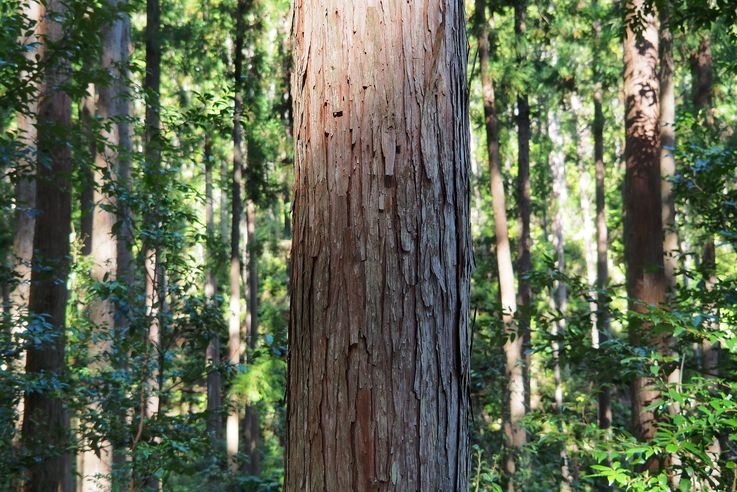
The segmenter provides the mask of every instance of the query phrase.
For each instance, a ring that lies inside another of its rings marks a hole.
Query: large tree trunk
[[[443,0],[420,2],[345,2],[341,0],[297,0],[294,7],[295,69],[291,84],[294,98],[296,167],[289,337],[288,415],[285,490],[468,490],[469,279],[472,266],[469,218],[468,127],[465,20],[462,2]]]
[[[513,489],[513,477],[516,472],[516,458],[526,441],[526,433],[521,423],[525,415],[525,399],[523,365],[523,338],[514,319],[517,310],[514,271],[511,254],[507,217],[504,184],[501,168],[498,128],[498,122],[496,114],[494,85],[489,70],[489,62],[491,47],[489,25],[486,15],[486,0],[476,0],[476,21],[478,28],[478,48],[483,98],[485,125],[493,211],[496,240],[496,254],[503,322],[507,338],[504,345],[506,361],[505,375],[507,380],[507,394],[505,399],[504,426],[505,437],[510,450],[505,459],[505,470],[508,475],[509,489]]]
[[[233,156],[232,187],[231,203],[232,207],[231,226],[230,283],[228,357],[229,363],[237,367],[240,363],[241,341],[241,292],[240,288],[241,278],[240,223],[242,212],[242,201],[241,196],[243,164],[243,131],[241,120],[243,111],[242,80],[242,75],[246,4],[246,0],[238,0],[236,12],[236,29],[234,67],[234,84],[235,88],[234,103],[233,138],[234,151]],[[235,394],[231,394],[228,415],[226,423],[226,448],[231,470],[237,471],[236,455],[239,447],[239,402]]]
[[[129,115],[127,96],[127,71],[130,25],[122,0],[109,0],[108,7],[117,17],[103,29],[101,68],[112,77],[107,83],[98,85],[97,118],[111,126],[102,125],[100,138],[107,144],[98,150],[95,160],[91,242],[92,278],[98,282],[126,281],[125,277],[118,280],[118,273],[125,270],[117,262],[121,257],[120,248],[127,249],[128,245],[119,236],[119,232],[127,229],[125,225],[116,232],[115,225],[122,218],[116,194],[108,192],[111,184],[125,184],[130,150],[130,139],[127,119]],[[112,298],[98,299],[90,307],[90,319],[101,335],[90,349],[90,356],[100,360],[93,360],[91,368],[94,373],[110,366],[105,354],[112,352],[112,341],[119,335],[120,317],[125,318]],[[96,445],[85,450],[81,470],[81,489],[85,491],[110,490],[113,461],[112,444],[104,435],[100,441]],[[92,403],[92,411],[102,411],[100,403]]]
[[[632,12],[626,20],[627,26],[624,43],[624,70],[625,122],[626,131],[625,152],[626,169],[624,191],[625,258],[627,269],[627,292],[630,299],[630,310],[646,314],[649,306],[663,306],[667,289],[663,266],[663,232],[659,151],[660,147],[658,127],[659,110],[658,51],[659,47],[656,14],[644,14],[645,0],[630,0],[627,4],[628,12]],[[638,375],[633,382],[632,409],[634,432],[638,439],[648,441],[654,437],[657,426],[657,417],[654,411],[646,408],[661,397],[651,376]],[[632,345],[652,347],[661,352],[666,348],[667,336],[654,336],[650,331],[651,325],[631,318],[629,328]],[[632,24],[639,21],[634,18],[634,12],[642,13],[644,25],[640,36],[633,31]],[[660,460],[655,458],[648,461],[647,468],[653,471],[660,467]]]
[[[26,375],[52,382],[63,379],[65,370],[65,330],[71,223],[71,180],[72,162],[69,147],[57,138],[58,132],[69,132],[71,125],[71,101],[68,95],[58,88],[65,84],[70,64],[62,52],[44,53],[41,58],[48,61],[39,84],[37,121],[38,139],[38,158],[36,176],[36,215],[33,245],[35,267],[32,272],[29,299],[29,311],[37,327],[45,332],[40,343],[30,345],[27,351]],[[42,390],[26,391],[22,434],[23,444],[38,458],[29,468],[24,490],[28,492],[41,492],[61,490],[73,490],[72,459],[67,449],[70,429],[68,413],[62,397],[47,390]],[[59,42],[63,35],[63,28],[59,21],[64,15],[66,7],[62,1],[50,0],[40,14],[38,32],[47,45]]]

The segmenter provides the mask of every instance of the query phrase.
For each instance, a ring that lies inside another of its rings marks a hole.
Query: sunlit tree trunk
[[[518,316],[520,334],[523,338],[523,350],[526,354],[522,362],[525,392],[523,397],[527,408],[530,404],[530,374],[529,370],[531,353],[530,311],[532,303],[532,290],[527,276],[532,270],[531,250],[532,244],[530,224],[531,212],[530,153],[531,124],[528,95],[526,89],[521,93],[517,95],[517,134],[518,156],[517,193],[517,203],[519,210],[519,247],[517,263],[518,273],[518,300],[520,311]],[[516,60],[519,67],[527,63],[526,36],[527,0],[514,0],[514,7],[515,21],[514,25],[517,44]]]
[[[288,414],[285,490],[423,490],[464,491],[468,489],[469,278],[472,265],[469,218],[468,124],[465,21],[463,3],[446,0],[419,2],[346,2],[342,0],[297,0],[294,6],[294,70],[292,88],[294,101],[296,165],[289,338]]]
[[[242,175],[244,162],[243,155],[243,130],[241,122],[243,111],[242,79],[243,71],[243,54],[245,23],[246,0],[238,0],[236,12],[236,30],[234,64],[234,82],[235,86],[234,105],[233,138],[234,153],[233,159],[231,203],[232,210],[231,223],[230,285],[229,318],[228,362],[237,367],[240,363],[241,341],[241,263],[240,240],[240,223],[242,212]],[[237,471],[236,455],[239,448],[239,403],[236,395],[231,393],[226,424],[226,448],[231,470]]]
[[[676,287],[676,273],[678,266],[679,243],[675,219],[675,200],[671,178],[675,175],[676,167],[674,155],[675,149],[675,119],[676,115],[674,82],[675,70],[673,51],[673,37],[670,27],[670,1],[665,1],[660,4],[659,18],[660,22],[660,69],[659,73],[660,93],[660,113],[659,117],[660,149],[659,155],[660,161],[662,210],[664,265],[664,272],[668,297],[672,296]],[[672,385],[678,385],[681,378],[679,365],[668,373],[668,382]],[[680,473],[670,473],[669,480],[673,488],[678,488],[680,480]],[[669,413],[674,414],[680,413],[680,405],[675,402],[669,406]],[[681,461],[678,455],[674,454],[669,457],[670,465],[677,466]],[[674,355],[673,347],[668,347],[669,355]]]
[[[559,114],[554,107],[548,116],[548,130],[552,148],[549,159],[552,182],[552,208],[553,212],[552,229],[552,239],[556,268],[560,273],[565,273],[565,210],[567,199],[567,189],[565,169],[565,157],[564,150],[565,146]],[[564,404],[563,384],[560,357],[561,343],[565,336],[568,299],[566,283],[559,280],[554,280],[552,291],[553,304],[557,317],[551,325],[551,340],[555,389],[554,396],[555,405],[558,416],[558,430],[564,436],[563,418]],[[571,490],[573,479],[571,474],[568,454],[566,449],[567,443],[563,442],[560,454],[561,460],[561,475],[563,479],[560,489],[566,491]]]
[[[79,104],[79,122],[84,139],[89,145],[90,161],[81,163],[79,172],[81,183],[81,188],[79,201],[80,209],[80,230],[79,235],[82,242],[81,254],[85,256],[91,254],[93,221],[94,195],[94,171],[92,163],[97,150],[96,139],[94,133],[95,101],[96,92],[95,85],[90,83],[87,88],[87,92]]]
[[[35,220],[36,182],[32,175],[36,169],[36,117],[38,108],[36,87],[34,86],[31,94],[26,102],[25,110],[17,115],[17,128],[19,140],[22,145],[23,157],[19,161],[16,171],[17,175],[14,187],[14,206],[13,241],[10,262],[18,283],[7,294],[6,314],[10,316],[13,328],[15,338],[25,330],[29,299]],[[37,36],[38,23],[35,28],[31,29],[28,36],[23,35],[19,40],[26,48],[25,55],[30,63],[35,59],[36,54],[42,55],[42,47]],[[23,14],[29,22],[39,22],[43,9],[39,2],[30,1],[23,4]],[[17,414],[16,429],[20,430],[23,420],[25,397],[21,395],[15,409]],[[23,371],[26,363],[26,353],[23,349],[16,363],[16,370]],[[27,83],[31,83],[29,78],[31,74],[23,72],[19,77]],[[14,440],[18,440],[19,432]]]
[[[57,381],[65,376],[65,330],[71,223],[71,180],[72,162],[69,147],[56,136],[61,132],[69,132],[71,128],[71,99],[61,88],[68,78],[69,62],[62,51],[48,52],[48,45],[62,40],[63,30],[61,23],[66,9],[64,2],[53,0],[44,5],[39,14],[38,33],[45,42],[40,55],[45,64],[38,88],[36,192],[36,216],[33,240],[33,261],[36,266],[31,273],[31,285],[29,295],[29,310],[32,328],[42,332],[41,342],[30,345],[27,351],[26,374],[31,378],[41,377],[46,381]],[[70,428],[67,408],[62,398],[49,390],[26,391],[22,433],[23,444],[37,458],[29,467],[24,488],[26,492],[41,492],[61,490],[73,490],[72,458],[68,450]]]
[[[506,200],[501,165],[494,87],[490,72],[489,62],[491,47],[489,24],[486,13],[487,0],[476,0],[476,21],[478,28],[478,48],[483,98],[486,138],[496,242],[496,253],[503,321],[507,338],[504,345],[506,362],[505,375],[507,379],[507,391],[505,406],[504,430],[506,441],[511,450],[505,458],[505,470],[508,476],[508,489],[513,491],[514,485],[513,478],[517,470],[517,458],[526,441],[526,434],[522,424],[525,413],[525,400],[523,366],[523,336],[514,318],[517,310],[514,271],[512,260],[506,209]]]
[[[660,147],[658,126],[659,110],[659,90],[658,69],[659,47],[657,19],[655,13],[645,13],[645,0],[630,0],[627,4],[628,13],[624,47],[625,144],[624,227],[625,256],[627,271],[627,292],[630,299],[630,310],[646,314],[649,306],[662,306],[665,300],[667,286],[663,266],[663,232],[659,151]],[[654,378],[642,374],[635,377],[633,384],[632,407],[634,433],[639,440],[648,441],[654,437],[657,427],[657,415],[649,406],[660,398]],[[651,334],[651,324],[631,318],[629,326],[630,341],[636,346],[644,346],[665,352],[668,336]],[[636,12],[642,14],[642,35],[634,34],[633,24],[640,21],[634,18]],[[650,471],[660,469],[660,459],[655,457],[645,465]]]

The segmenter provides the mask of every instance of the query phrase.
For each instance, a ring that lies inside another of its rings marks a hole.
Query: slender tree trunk
[[[674,86],[675,68],[673,53],[673,37],[670,28],[670,1],[664,1],[660,6],[659,16],[660,20],[660,44],[659,48],[660,60],[659,82],[660,86],[660,112],[659,121],[660,143],[660,163],[662,211],[664,263],[664,272],[667,289],[667,297],[671,298],[675,293],[679,251],[679,243],[675,220],[675,200],[670,179],[675,175],[676,167],[674,156],[675,146],[675,90]],[[668,382],[674,386],[679,385],[681,378],[680,369],[678,365],[668,374]],[[670,473],[669,480],[674,490],[679,487],[680,473]],[[671,414],[680,414],[680,406],[675,402],[668,407]],[[669,457],[670,465],[681,465],[680,457],[674,454]],[[673,339],[668,350],[671,356],[676,355]]]
[[[128,308],[133,302],[134,271],[133,244],[133,228],[131,212],[125,200],[117,203],[118,225],[116,232],[117,245],[116,278],[121,285],[127,286],[121,305],[116,306],[117,314],[115,318],[114,367],[124,370],[128,368],[128,353],[120,348],[125,346],[124,340],[129,336],[130,320]],[[131,24],[129,16],[121,12],[120,22],[121,36],[116,40],[120,43],[117,47],[120,51],[118,97],[116,107],[119,117],[117,124],[118,134],[117,171],[117,188],[125,193],[130,192],[131,161],[133,152],[131,126],[129,120],[131,112],[130,76],[129,63],[131,48]],[[125,483],[126,472],[129,468],[126,462],[129,456],[125,447],[130,441],[129,432],[131,417],[126,409],[122,409],[116,417],[121,430],[113,443],[114,451],[114,479],[119,476],[121,484]],[[120,0],[120,7],[126,6],[125,0]],[[128,388],[122,388],[121,392],[126,392]]]
[[[659,119],[660,141],[660,169],[662,180],[661,186],[662,206],[662,217],[664,232],[663,248],[664,252],[664,273],[668,288],[671,292],[676,286],[675,273],[677,269],[679,248],[678,236],[675,226],[675,209],[674,196],[670,180],[675,174],[676,169],[674,156],[675,144],[675,92],[674,83],[675,67],[673,55],[673,38],[669,24],[669,7],[668,2],[664,2],[660,12],[660,115]]]
[[[627,288],[631,310],[645,314],[650,306],[662,306],[665,300],[667,286],[663,266],[663,232],[659,151],[660,147],[658,126],[659,110],[659,83],[657,70],[659,54],[658,30],[656,14],[644,14],[645,0],[629,0],[626,6],[631,13],[626,20],[627,25],[624,43],[624,66],[625,125],[626,131],[625,154],[626,168],[624,194],[625,234],[625,257],[627,269]],[[632,414],[635,435],[642,441],[649,441],[654,437],[657,427],[657,415],[647,407],[660,398],[654,378],[639,374],[633,382]],[[665,353],[668,337],[664,335],[654,336],[650,331],[651,325],[631,318],[629,328],[632,345],[650,347]],[[641,35],[636,35],[631,26],[636,22],[634,11],[642,14],[644,23]],[[654,457],[645,466],[655,472],[661,467],[660,458]]]
[[[559,112],[553,110],[548,116],[548,130],[552,145],[552,151],[549,158],[552,181],[552,200],[553,204],[552,239],[556,262],[556,268],[560,273],[565,273],[565,244],[564,240],[565,226],[564,222],[567,197],[564,148],[565,144],[562,132]],[[558,430],[564,436],[563,418],[564,401],[560,355],[561,341],[565,338],[567,305],[567,287],[565,283],[559,280],[554,280],[552,296],[557,318],[551,325],[552,351],[555,392],[554,397],[556,410],[558,414]],[[571,490],[573,479],[571,474],[568,454],[566,449],[567,443],[563,443],[560,454],[561,458],[561,475],[563,479],[561,490]]]
[[[247,314],[248,318],[247,327],[247,340],[248,346],[251,351],[255,350],[258,333],[258,273],[257,269],[258,259],[255,254],[254,246],[256,227],[256,207],[252,200],[247,201],[245,218],[246,226],[246,250],[247,280]],[[244,442],[248,457],[248,464],[245,471],[250,475],[259,476],[261,467],[258,447],[260,439],[260,419],[257,407],[246,401],[244,420]]]
[[[519,247],[517,263],[518,272],[519,330],[523,340],[523,350],[525,354],[523,362],[524,386],[524,394],[526,409],[530,404],[530,372],[531,342],[530,321],[532,302],[532,292],[528,276],[532,270],[531,250],[532,246],[530,223],[531,211],[530,154],[530,141],[531,133],[530,110],[527,91],[517,95],[518,164],[517,187],[517,198],[519,210]],[[526,40],[527,0],[514,0],[515,22],[515,35],[517,39],[517,63],[520,67],[525,64],[527,55]]]
[[[468,489],[469,282],[472,265],[469,217],[468,124],[465,21],[463,3],[446,0],[392,3],[297,0],[294,6],[294,97],[296,169],[289,334],[288,419],[285,490],[430,490],[459,491]]]
[[[145,32],[146,50],[145,54],[146,68],[144,83],[144,89],[146,96],[145,121],[145,156],[150,178],[157,179],[161,166],[160,84],[161,56],[160,7],[159,0],[146,0],[146,27]],[[142,417],[149,421],[157,415],[160,406],[159,383],[161,369],[159,365],[161,346],[161,335],[160,314],[163,300],[160,296],[162,267],[159,246],[149,239],[144,245],[145,297],[148,326],[148,343],[146,360],[145,405]],[[147,229],[154,230],[159,227],[158,211],[154,210],[149,212],[145,218]],[[152,477],[147,477],[144,484],[147,489],[158,489],[158,481]],[[135,473],[131,480],[131,488],[135,479]]]
[[[491,77],[489,63],[491,47],[489,25],[486,15],[486,0],[476,0],[476,21],[478,28],[478,48],[483,98],[485,125],[496,241],[496,252],[503,323],[505,328],[506,336],[504,347],[506,361],[505,374],[507,381],[507,388],[504,430],[507,445],[510,449],[505,459],[505,470],[508,476],[508,490],[514,490],[514,476],[517,470],[517,458],[526,441],[526,433],[522,425],[525,412],[523,361],[523,339],[521,331],[514,318],[517,310],[514,271],[511,254],[507,217],[504,184],[501,168],[498,128],[493,81]]]
[[[94,171],[92,163],[97,152],[96,137],[94,133],[95,101],[96,90],[94,84],[90,83],[87,89],[87,93],[80,102],[79,115],[81,129],[85,139],[89,143],[90,161],[81,163],[80,174],[82,180],[80,198],[80,236],[82,241],[81,254],[86,256],[91,253],[93,220],[94,196]]]
[[[604,89],[601,80],[601,72],[597,63],[594,68],[594,81],[596,85],[593,98],[594,108],[593,133],[594,143],[596,221],[596,285],[597,289],[596,300],[597,306],[596,313],[596,324],[592,329],[592,345],[594,349],[598,349],[601,343],[607,340],[609,329],[609,315],[608,296],[604,293],[608,286],[608,232],[606,214],[606,170],[604,160],[604,129],[605,121],[602,105],[602,93]],[[600,389],[598,400],[598,421],[600,429],[610,429],[612,421],[612,413],[610,387],[605,380]],[[602,52],[601,43],[601,23],[597,20],[594,25],[594,42],[597,55]],[[607,484],[603,489],[610,490]]]
[[[23,147],[23,157],[19,161],[14,189],[15,203],[12,254],[10,262],[18,283],[8,292],[7,311],[11,317],[13,336],[18,337],[27,328],[28,303],[29,299],[35,223],[36,189],[36,182],[33,176],[36,169],[36,156],[37,140],[36,122],[38,107],[38,95],[35,86],[26,103],[25,110],[17,115],[18,135]],[[39,27],[36,23],[29,37],[22,37],[19,41],[26,46],[25,56],[30,60],[34,60],[36,55],[43,56],[43,47],[38,37]],[[44,10],[40,2],[29,1],[25,3],[23,13],[30,22],[39,22]],[[22,394],[15,408],[17,414],[16,429],[20,431],[24,417],[25,398]],[[16,363],[16,370],[23,371],[26,364],[26,353],[23,349]],[[21,79],[28,79],[29,73],[21,73]]]
[[[33,245],[33,261],[36,266],[31,273],[29,308],[33,323],[38,324],[43,315],[43,325],[37,325],[46,332],[40,344],[31,344],[27,350],[26,373],[31,379],[39,377],[48,382],[63,380],[65,371],[65,330],[71,223],[71,180],[72,162],[69,148],[56,137],[60,132],[69,132],[71,128],[71,100],[65,92],[58,88],[65,83],[69,68],[69,62],[62,52],[54,52],[53,57],[42,49],[41,58],[48,61],[39,84],[37,121],[38,139],[38,162],[36,174],[36,215]],[[62,397],[52,392],[35,390],[26,392],[22,434],[23,443],[37,458],[29,467],[24,489],[28,492],[43,492],[61,490],[73,490],[72,459],[67,449],[70,430],[69,416]],[[66,7],[63,2],[51,0],[39,14],[38,32],[46,47],[63,39],[63,28],[59,21],[64,15]]]
[[[211,333],[209,342],[206,350],[207,374],[207,429],[213,443],[219,443],[222,438],[222,378],[218,367],[220,363],[220,341],[218,333]],[[213,167],[214,159],[212,153],[212,139],[206,135],[204,152],[206,189],[205,193],[206,199],[206,233],[210,247],[215,244],[215,230],[213,184]],[[208,250],[206,261],[206,276],[205,293],[208,303],[213,303],[217,290],[216,278],[213,269],[211,251]]]
[[[228,359],[231,364],[237,367],[240,363],[241,341],[241,293],[240,289],[241,277],[240,222],[242,213],[241,190],[242,186],[243,156],[243,130],[241,122],[243,110],[242,82],[243,48],[244,44],[246,0],[238,0],[236,12],[236,31],[234,65],[234,82],[235,86],[234,107],[233,136],[234,153],[233,157],[232,190],[231,203],[232,207],[231,228],[230,285],[230,298]],[[239,404],[237,396],[231,393],[228,415],[226,425],[226,447],[231,470],[237,472],[237,464],[235,460],[239,447],[239,417],[238,412]]]
[[[713,66],[709,35],[704,35],[697,50],[694,54],[692,60],[693,98],[694,106],[704,118],[707,125],[712,129],[715,123],[712,109],[713,87]],[[717,285],[716,266],[716,247],[713,235],[708,235],[704,241],[701,258],[701,268],[706,290],[711,293]],[[717,340],[713,342],[706,338],[701,342],[702,368],[707,378],[719,378],[720,344]],[[719,458],[721,454],[721,444],[719,438],[714,438],[708,448],[707,453],[714,463],[708,470],[716,485],[721,477],[721,469],[719,465]],[[706,309],[714,319],[718,319],[718,306],[711,304]],[[710,321],[708,326],[711,331],[715,331],[719,329],[717,321]],[[715,490],[712,484],[704,484],[704,490]]]

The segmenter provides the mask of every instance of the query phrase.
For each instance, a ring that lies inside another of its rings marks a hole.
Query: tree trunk
[[[257,270],[258,260],[254,249],[256,218],[256,208],[253,200],[247,200],[245,219],[246,231],[246,260],[247,270],[246,274],[247,284],[247,343],[250,351],[256,348],[258,324],[258,274]],[[248,457],[248,462],[246,469],[247,475],[256,476],[260,475],[260,456],[258,450],[260,435],[260,419],[257,407],[247,400],[243,423],[244,429],[244,443]]]
[[[523,338],[523,350],[525,354],[522,364],[524,377],[524,394],[526,409],[530,404],[530,371],[531,343],[530,320],[532,304],[532,292],[528,277],[532,269],[531,251],[532,245],[530,225],[531,211],[530,152],[530,141],[531,133],[530,110],[527,92],[523,92],[517,95],[518,164],[517,187],[517,198],[519,210],[519,248],[517,264],[518,271],[519,329],[520,333]],[[526,43],[527,0],[515,0],[514,4],[515,20],[515,35],[518,43],[517,60],[518,66],[522,66],[527,62]]]
[[[160,171],[161,163],[160,84],[161,56],[160,7],[159,0],[146,0],[146,23],[145,34],[146,50],[145,55],[146,69],[144,81],[144,89],[146,97],[145,120],[145,155],[149,173],[155,178]],[[150,420],[158,413],[160,405],[159,384],[160,377],[159,356],[161,349],[161,336],[160,313],[163,300],[160,295],[163,269],[158,244],[148,239],[144,245],[145,295],[148,326],[148,342],[146,362],[146,390],[145,407],[142,411],[141,419]],[[158,212],[153,209],[146,217],[146,228],[155,230],[159,227]],[[158,489],[158,481],[152,477],[147,477],[144,482],[147,489]],[[135,473],[131,480],[131,488],[135,479]]]
[[[18,282],[8,294],[7,304],[12,323],[13,336],[18,337],[27,327],[28,304],[29,298],[35,222],[36,192],[36,182],[33,176],[36,169],[36,120],[38,108],[36,86],[29,97],[24,111],[17,115],[18,135],[22,145],[23,158],[19,161],[14,189],[15,201],[12,254],[10,264]],[[31,35],[20,39],[27,48],[24,55],[30,60],[34,60],[36,55],[43,56],[43,46],[38,37],[39,27],[37,23]],[[42,3],[30,1],[24,4],[24,14],[30,22],[39,22],[43,13]],[[20,430],[24,416],[25,399],[22,394],[16,406],[17,416],[16,429]],[[16,364],[16,369],[19,373],[24,370],[26,362],[26,353],[23,349]],[[28,79],[31,74],[21,73],[21,79]]]
[[[650,306],[663,306],[667,289],[663,266],[663,232],[659,151],[660,147],[658,127],[659,110],[658,51],[658,28],[655,13],[644,14],[645,0],[630,0],[627,4],[629,15],[626,20],[627,25],[624,43],[625,144],[624,227],[625,256],[627,271],[627,292],[630,299],[630,310],[645,314]],[[648,441],[654,437],[657,425],[655,412],[646,408],[661,397],[651,376],[638,375],[633,382],[632,410],[634,433],[639,440]],[[651,347],[661,352],[666,348],[667,337],[650,334],[650,324],[630,318],[629,330],[632,345]],[[644,23],[641,35],[633,33],[634,11],[642,14]],[[654,457],[645,466],[652,471],[660,469],[660,460]]]
[[[127,182],[127,163],[131,149],[128,123],[129,105],[127,98],[127,71],[130,24],[122,0],[109,0],[108,7],[117,17],[103,29],[101,68],[112,77],[107,83],[98,85],[97,117],[110,127],[103,125],[100,137],[107,144],[96,152],[93,192],[92,227],[91,239],[92,279],[97,282],[126,282],[125,278],[118,278],[118,273],[126,270],[117,262],[122,256],[121,248],[127,249],[128,245],[120,236],[120,230],[125,234],[125,224],[116,231],[114,226],[122,218],[116,193],[108,193],[111,184],[119,185]],[[95,329],[100,331],[101,335],[90,349],[93,375],[109,366],[110,361],[105,354],[112,353],[112,341],[120,334],[118,318],[126,318],[112,298],[103,298],[92,303],[90,307],[90,319]],[[86,491],[110,490],[113,462],[112,444],[106,436],[101,436],[95,446],[85,450],[82,469],[78,470],[81,476],[81,490]],[[93,411],[102,411],[100,404],[93,401],[92,407]]]
[[[79,106],[79,116],[81,131],[85,140],[89,144],[90,160],[81,163],[80,170],[81,187],[80,200],[80,236],[82,243],[81,254],[85,256],[91,254],[93,219],[94,197],[94,174],[93,163],[97,151],[96,138],[94,134],[95,100],[96,90],[94,84],[90,83],[87,88],[87,93],[82,99]]]
[[[660,169],[662,180],[661,186],[662,206],[662,217],[664,232],[663,248],[664,252],[664,274],[669,291],[673,290],[676,285],[675,273],[678,265],[678,251],[679,247],[678,236],[675,226],[675,205],[672,184],[668,179],[674,177],[676,168],[674,156],[675,144],[675,94],[674,83],[675,67],[673,55],[673,38],[669,24],[669,7],[666,2],[661,6],[660,17],[660,113],[659,119],[660,141]]]
[[[514,319],[517,310],[514,271],[511,255],[507,217],[504,184],[501,168],[498,128],[493,81],[489,72],[489,62],[491,47],[489,25],[486,15],[486,0],[476,0],[476,20],[478,28],[478,48],[483,98],[485,125],[494,221],[495,225],[497,266],[499,278],[499,285],[502,308],[502,318],[507,338],[504,345],[506,361],[505,375],[507,380],[507,394],[505,399],[504,428],[506,443],[511,450],[505,458],[505,470],[508,475],[510,491],[514,487],[513,477],[517,469],[516,460],[526,441],[526,433],[521,423],[525,415],[525,399],[523,367],[523,339],[522,334]]]
[[[713,65],[709,35],[704,35],[698,49],[692,57],[693,100],[695,108],[705,119],[707,125],[712,129],[715,123],[712,109],[713,87]],[[713,291],[717,284],[716,267],[716,248],[714,237],[709,233],[704,242],[701,258],[701,269],[705,286],[708,292]],[[702,360],[702,367],[706,378],[719,378],[720,343],[704,338],[701,344]],[[722,475],[718,460],[721,454],[721,444],[719,438],[714,438],[707,451],[714,464],[709,470],[710,475],[717,483]],[[706,310],[714,319],[718,319],[718,305],[707,305]],[[719,329],[718,321],[709,321],[708,327],[711,332]],[[711,484],[704,484],[704,490],[714,490]]]
[[[213,443],[219,443],[222,438],[222,380],[219,368],[220,360],[220,341],[218,333],[210,333],[210,339],[206,351],[207,375],[207,429]],[[208,243],[211,248],[215,243],[215,230],[213,184],[213,167],[214,159],[212,153],[212,141],[210,137],[205,136],[204,158],[205,162],[206,232]],[[211,251],[208,250],[206,260],[206,274],[205,295],[208,303],[213,304],[217,291],[216,279],[213,270]]]
[[[294,97],[296,169],[289,334],[288,419],[285,490],[468,490],[469,279],[472,266],[469,218],[468,124],[465,21],[462,3],[445,0],[391,3],[297,0],[294,6]]]
[[[234,103],[233,140],[234,151],[233,158],[232,185],[232,197],[230,275],[230,300],[228,354],[229,363],[237,367],[240,363],[241,341],[241,294],[240,290],[241,274],[240,223],[242,212],[241,194],[243,165],[243,131],[241,120],[243,111],[242,80],[243,53],[245,26],[246,0],[238,0],[236,12],[236,31],[234,65],[234,80],[235,88]],[[239,448],[239,405],[238,398],[231,392],[226,428],[226,448],[230,466],[232,471],[237,471],[237,463],[235,459]]]
[[[564,240],[565,226],[564,222],[567,197],[567,190],[565,168],[565,144],[562,132],[559,112],[554,107],[552,112],[548,116],[548,131],[552,146],[549,160],[552,179],[552,208],[553,212],[552,231],[552,239],[556,268],[560,273],[565,273],[565,244]],[[553,283],[552,294],[556,317],[551,326],[551,340],[555,391],[554,395],[555,407],[558,414],[558,429],[561,435],[565,435],[563,424],[564,400],[560,359],[560,353],[561,341],[565,338],[567,305],[568,303],[566,283],[556,279]],[[561,476],[563,480],[560,490],[567,491],[571,490],[573,479],[570,470],[568,454],[566,449],[567,443],[563,442],[560,453],[561,461]]]
[[[71,99],[59,87],[65,83],[69,68],[69,62],[62,52],[54,52],[52,56],[42,48],[41,58],[47,61],[39,84],[37,121],[38,139],[38,159],[36,175],[36,215],[33,245],[35,267],[32,272],[29,299],[29,310],[34,328],[44,332],[40,343],[30,345],[27,351],[26,374],[31,378],[40,378],[52,384],[65,376],[65,330],[71,223],[71,181],[72,161],[69,147],[57,138],[60,132],[69,132],[71,128]],[[26,392],[22,436],[24,446],[39,458],[30,465],[24,490],[28,492],[41,492],[61,490],[73,490],[72,459],[68,451],[70,425],[68,413],[62,397],[52,392],[35,390]],[[59,21],[65,15],[66,6],[62,1],[50,0],[39,17],[38,31],[45,43],[45,48],[62,40],[63,28]]]

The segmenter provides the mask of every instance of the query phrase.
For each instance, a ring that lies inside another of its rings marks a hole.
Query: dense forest
[[[737,3],[725,0],[389,0],[0,0],[0,491],[48,492],[163,491],[737,491]]]

